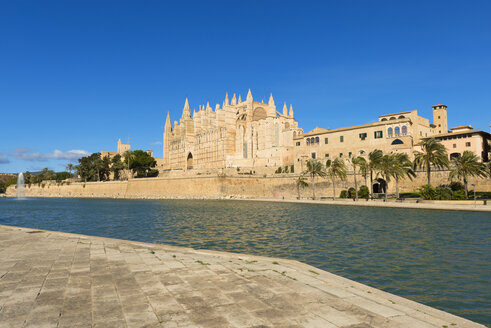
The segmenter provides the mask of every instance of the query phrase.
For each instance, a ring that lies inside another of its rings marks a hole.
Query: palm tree
[[[442,145],[440,141],[434,138],[429,138],[422,141],[417,145],[421,146],[422,152],[416,151],[414,153],[415,157],[414,162],[414,167],[425,168],[427,172],[427,184],[430,185],[431,167],[432,165],[439,169],[448,168],[449,163],[446,148]]]
[[[362,165],[366,164],[366,159],[360,156],[356,156],[358,157],[352,157],[350,161],[353,168],[354,185],[355,191],[355,201],[359,200],[358,199],[358,189],[356,177],[357,171],[356,173],[356,168],[359,167],[360,167],[360,171],[362,166]]]
[[[325,177],[326,173],[324,165],[319,161],[315,160],[309,160],[307,163],[307,169],[301,174],[307,174],[310,176],[311,180],[312,187],[313,199],[315,199],[315,178],[318,177]]]
[[[365,160],[360,165],[360,173],[363,177],[365,181],[365,186],[369,187],[368,186],[368,184],[367,180],[370,172],[369,165],[369,163]]]
[[[70,163],[66,165],[66,169],[70,174],[70,176],[72,176],[72,172],[74,169],[74,165]]]
[[[411,181],[416,175],[413,169],[413,166],[407,154],[403,153],[398,153],[394,155],[394,161],[393,163],[394,167],[393,171],[396,185],[396,198],[399,199],[399,179],[403,179],[407,176]]]
[[[378,174],[380,174],[385,181],[386,182],[386,186],[384,196],[385,201],[387,201],[388,182],[389,182],[391,177],[394,176],[395,172],[395,156],[393,155],[384,155],[380,160],[379,164],[378,165]]]
[[[328,175],[331,179],[333,188],[333,200],[335,200],[335,178],[337,177],[344,181],[346,178],[347,173],[347,169],[345,163],[339,158],[337,158],[332,161],[331,160],[327,160],[326,165],[327,177]]]
[[[454,179],[463,180],[465,189],[466,198],[468,198],[468,177],[486,177],[488,173],[486,167],[472,151],[464,151],[463,155],[452,159],[453,168],[450,173],[449,179]]]
[[[300,189],[308,186],[308,183],[306,182],[306,178],[302,173],[295,181],[295,183],[297,187],[297,191],[298,195],[297,199],[300,199],[301,195],[300,194]]]
[[[382,156],[383,158],[383,153],[380,149],[376,149],[369,153],[368,158],[368,169],[370,173],[370,182],[371,198],[373,198],[373,175],[377,170],[381,160]]]

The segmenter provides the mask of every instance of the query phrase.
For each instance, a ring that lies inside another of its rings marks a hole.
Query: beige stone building
[[[467,150],[473,152],[485,162],[489,161],[491,157],[491,135],[487,132],[475,130],[470,126],[460,126],[451,128],[451,132],[438,134],[434,136],[437,140],[438,138],[446,148],[450,158],[461,156],[463,152]]]
[[[281,112],[277,111],[272,94],[268,103],[254,101],[250,89],[245,100],[234,94],[230,101],[227,93],[221,108],[218,103],[213,111],[209,104],[199,106],[199,110],[192,113],[187,99],[186,99],[181,118],[172,125],[169,113],[167,116],[163,140],[163,166],[165,170],[215,169],[235,167],[240,168],[275,167],[292,164],[294,160],[294,138],[303,132],[294,118],[292,106],[288,109],[285,103]]]
[[[427,119],[419,116],[417,110],[414,110],[379,116],[378,121],[374,123],[335,129],[327,129],[317,128],[307,133],[299,135],[294,139],[295,145],[295,165],[302,169],[306,161],[312,159],[333,159],[337,157],[345,159],[355,156],[363,156],[376,149],[381,149],[385,154],[403,152],[412,157],[417,144],[423,138],[429,137],[447,129],[447,107],[443,105],[435,105],[433,109],[433,124]]]

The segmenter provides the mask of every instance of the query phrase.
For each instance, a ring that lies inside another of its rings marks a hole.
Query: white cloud
[[[90,153],[84,150],[69,150],[64,152],[59,150],[55,150],[51,153],[32,152],[27,148],[23,147],[19,147],[12,153],[9,155],[17,159],[28,161],[46,161],[50,159],[63,160],[76,160],[82,157],[90,155]]]
[[[160,141],[157,141],[150,144],[154,145],[162,145],[162,142]]]
[[[0,154],[0,164],[6,164],[11,162],[9,161],[8,157],[2,154]]]

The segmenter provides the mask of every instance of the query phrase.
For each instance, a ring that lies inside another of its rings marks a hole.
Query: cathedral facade
[[[272,95],[267,103],[254,101],[250,89],[244,102],[234,94],[230,101],[227,93],[221,108],[218,103],[213,110],[208,103],[199,107],[199,111],[193,111],[192,116],[188,100],[186,99],[181,118],[172,125],[169,113],[167,116],[163,139],[163,168],[167,170],[183,170],[213,168],[217,169],[235,167],[240,168],[273,167],[292,165],[294,161],[294,139],[303,132],[298,126],[298,122],[294,119],[292,106],[288,109],[285,103],[281,112],[277,111]]]

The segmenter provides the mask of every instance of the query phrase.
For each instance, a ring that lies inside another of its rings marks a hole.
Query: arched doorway
[[[193,157],[192,153],[189,153],[187,157],[187,168],[188,170],[193,169]]]
[[[373,184],[373,192],[374,194],[381,193],[385,193],[387,189],[387,184],[385,180],[380,178],[379,178],[375,180]]]

